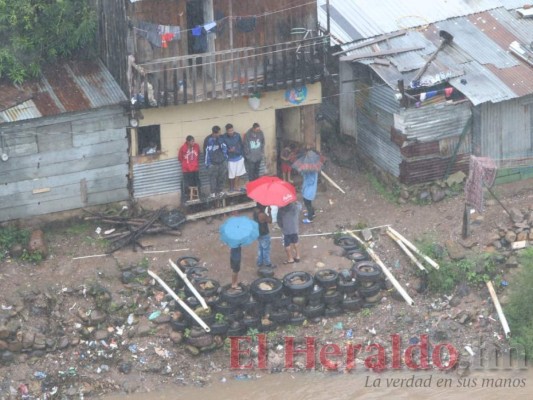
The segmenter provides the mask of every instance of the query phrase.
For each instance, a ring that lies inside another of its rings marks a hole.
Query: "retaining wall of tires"
[[[282,324],[301,325],[306,319],[311,321],[326,317],[335,317],[347,312],[355,313],[366,307],[372,307],[382,299],[381,290],[388,287],[380,266],[369,260],[367,253],[359,247],[355,239],[348,236],[342,236],[334,240],[336,244],[344,248],[345,256],[352,260],[352,268],[338,271],[331,269],[322,269],[313,275],[303,271],[290,272],[281,279],[270,277],[258,278],[248,286],[241,283],[238,290],[232,289],[230,285],[222,286],[215,280],[207,277],[207,269],[197,266],[198,259],[190,256],[180,258],[177,262],[209,305],[209,310],[203,310],[198,301],[181,281],[177,289],[185,291],[187,304],[211,327],[211,333],[206,333],[193,318],[178,306],[178,312],[173,313],[176,317],[170,322],[175,331],[187,331],[186,340],[189,345],[197,347],[199,351],[212,349],[213,336],[235,336],[244,335],[250,328],[260,332],[272,331]]]

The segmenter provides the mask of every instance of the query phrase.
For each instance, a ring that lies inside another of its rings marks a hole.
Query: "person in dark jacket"
[[[243,176],[246,172],[243,154],[243,145],[241,137],[239,133],[234,131],[234,126],[229,123],[225,125],[226,132],[223,136],[223,139],[227,147],[228,161],[228,168],[229,188],[230,192],[237,191],[239,190],[239,177]]]
[[[227,168],[226,163],[228,158],[227,153],[227,147],[224,141],[220,136],[220,132],[221,130],[219,126],[213,126],[211,135],[208,136],[204,142],[205,159],[205,163],[209,176],[211,197],[223,196],[223,191],[222,191],[226,177]]]

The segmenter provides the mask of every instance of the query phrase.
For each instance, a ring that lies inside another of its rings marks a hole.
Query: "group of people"
[[[264,159],[265,138],[259,123],[254,123],[242,138],[240,133],[236,132],[232,124],[228,122],[225,126],[225,133],[222,134],[220,126],[216,125],[212,127],[211,134],[206,137],[203,143],[204,162],[208,171],[210,190],[210,198],[223,197],[226,177],[229,179],[229,192],[246,191],[239,187],[239,179],[247,173],[249,181],[259,178],[261,161]],[[183,194],[188,193],[190,187],[199,187],[199,169],[200,147],[195,141],[194,137],[189,135],[178,152],[178,158],[182,165],[183,177]]]

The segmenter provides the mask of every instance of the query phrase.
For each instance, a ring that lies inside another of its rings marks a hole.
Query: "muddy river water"
[[[141,399],[146,400],[195,399],[209,400],[234,399],[272,400],[303,399],[333,399],[337,400],[350,399],[400,399],[419,400],[433,398],[437,399],[470,400],[476,399],[491,400],[533,399],[533,370],[491,371],[475,372],[461,379],[456,373],[424,372],[367,373],[360,371],[347,374],[306,372],[302,373],[257,374],[248,379],[242,379],[242,375],[234,374],[224,374],[225,378],[213,378],[214,383],[202,388],[188,387],[166,387],[157,392],[110,396],[103,398],[107,400]]]

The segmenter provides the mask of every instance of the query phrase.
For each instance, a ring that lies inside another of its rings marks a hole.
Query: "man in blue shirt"
[[[245,175],[246,171],[244,163],[243,150],[243,145],[241,137],[239,133],[235,132],[232,124],[229,123],[225,125],[226,132],[223,137],[224,142],[227,146],[228,164],[228,168],[229,188],[230,192],[237,191],[239,190],[239,177]]]
[[[226,164],[228,158],[227,151],[227,147],[221,135],[221,128],[218,126],[213,126],[211,135],[206,138],[204,142],[205,162],[209,177],[211,197],[223,196],[223,188],[226,176],[227,169]]]

